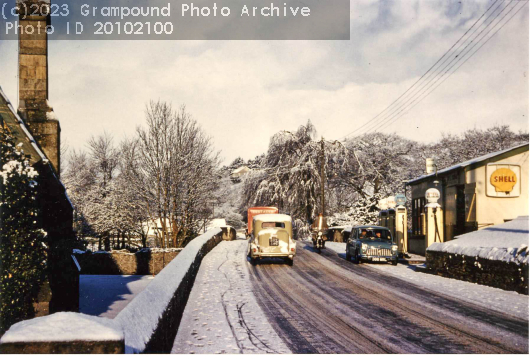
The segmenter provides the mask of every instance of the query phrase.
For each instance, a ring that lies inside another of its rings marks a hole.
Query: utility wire
[[[508,7],[512,2],[508,3],[488,24],[488,21],[502,4],[502,0],[479,26],[475,27],[480,21],[495,5],[497,1],[496,0],[459,39],[431,68],[396,100],[375,117],[344,137],[345,139],[352,134],[369,125],[363,133],[371,132],[386,123],[393,123],[392,119],[398,116],[406,113],[426,96],[417,101],[417,98],[422,96],[429,89],[440,80],[455,66],[495,28],[508,14],[512,12],[516,5],[495,24],[495,21]],[[374,121],[402,99],[410,98],[400,105],[399,105],[377,121]],[[450,57],[451,61],[437,73],[433,78],[432,70],[445,64]],[[492,28],[483,36],[470,48],[468,47],[490,27]],[[470,38],[485,24],[487,24],[474,38]],[[426,82],[422,86],[411,91],[416,86],[422,81]],[[462,63],[457,69],[471,58],[478,50],[477,50]],[[458,52],[457,56],[447,56],[454,48],[453,55]],[[466,40],[462,41],[472,29],[474,29]],[[440,83],[442,83],[456,71],[456,69]],[[468,42],[464,49],[458,50],[467,42]],[[525,1],[520,9],[516,13],[528,2],[529,1]],[[501,28],[514,17],[512,16]],[[490,40],[490,36],[484,43]],[[407,109],[406,107],[412,105],[413,106]],[[492,35],[493,37],[500,29]],[[421,91],[426,88],[427,87],[426,91]],[[433,91],[429,91],[429,94]],[[479,49],[483,46],[482,44]]]
[[[482,33],[492,25],[495,20],[510,4],[509,4],[501,10],[487,26],[482,29],[477,36],[466,45],[462,51],[457,55],[442,69],[438,73],[435,78],[425,84],[415,93],[413,97],[404,103],[392,113],[386,116],[385,117],[382,122],[374,126],[372,125],[369,130],[364,132],[369,132],[376,128],[376,127],[388,122],[390,117],[391,118],[397,115],[404,112],[406,113],[406,107],[415,102],[419,96],[420,97],[430,88],[446,75],[448,71],[464,58],[468,53],[494,29],[515,7],[516,5],[504,16],[483,36],[467,51],[466,50]],[[427,90],[421,91],[426,88],[427,86]],[[446,71],[442,74],[445,69]]]
[[[448,57],[441,63],[444,64],[450,57],[451,59],[448,64],[436,73],[436,75],[426,82],[419,87],[419,89],[415,89],[411,94],[411,98],[408,99],[395,109],[391,112],[383,117],[378,124],[375,123],[371,125],[369,130],[365,130],[365,132],[370,132],[374,128],[382,123],[384,123],[388,118],[393,116],[396,112],[409,104],[406,102],[414,101],[414,97],[423,90],[423,89],[434,81],[435,83],[439,80],[438,76],[449,66],[454,66],[462,57],[462,53],[492,24],[495,20],[511,3],[508,3],[481,31],[472,39],[468,42],[466,46],[461,50],[454,56]],[[474,30],[472,34],[474,34],[481,26],[485,24],[488,20],[495,12],[502,3],[502,1],[485,20],[485,21]],[[431,77],[429,75],[427,78]],[[459,47],[462,45],[461,43]]]
[[[422,76],[401,95],[382,111],[370,120],[366,122],[358,128],[346,135],[344,138],[348,137],[373,121],[390,108],[404,96],[426,76],[430,71],[434,69],[439,62],[466,36],[469,31],[475,27],[475,26],[485,15],[499,0],[495,0],[492,4],[475,22],[450,48],[437,60],[435,64],[430,67]],[[492,13],[494,13],[496,9],[501,5],[499,4]]]
[[[528,0],[523,2],[523,5],[500,27],[488,38],[468,57],[462,62],[447,76],[433,88],[431,87],[434,85],[441,79],[462,59],[488,35],[495,27],[501,23],[503,19],[507,16],[516,8],[517,4],[511,9],[474,45],[470,49],[466,54],[460,58],[457,62],[444,72],[444,74],[433,83],[424,91],[419,96],[417,100],[411,102],[412,106],[407,109],[403,109],[386,120],[377,127],[372,127],[372,129],[363,133],[370,132],[381,129],[383,126],[388,127],[411,110],[413,108],[431,93],[435,90],[453,74],[472,57],[514,17],[528,2]],[[423,94],[431,88],[432,89],[422,97]]]

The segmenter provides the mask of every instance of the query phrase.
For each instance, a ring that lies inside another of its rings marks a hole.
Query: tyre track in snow
[[[254,284],[254,289],[261,305],[275,328],[295,353],[522,353],[528,352],[528,323],[508,316],[471,305],[456,302],[452,299],[432,293],[390,276],[386,276],[366,266],[355,266],[325,249],[320,256],[299,242],[295,266],[291,267],[270,261],[264,261],[253,267],[249,265]]]

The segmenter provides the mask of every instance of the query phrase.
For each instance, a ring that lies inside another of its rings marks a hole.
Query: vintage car
[[[346,259],[355,263],[365,260],[369,261],[386,262],[390,262],[394,265],[397,265],[398,257],[398,247],[392,237],[390,230],[386,227],[374,226],[355,226],[351,228],[346,247]]]
[[[260,259],[265,258],[278,257],[285,258],[289,265],[293,265],[294,257],[296,253],[296,243],[293,238],[292,231],[292,220],[290,216],[281,214],[263,214],[254,216],[252,226],[252,231],[250,235],[248,250],[253,265]]]

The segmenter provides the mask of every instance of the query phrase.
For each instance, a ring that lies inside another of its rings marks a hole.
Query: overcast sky
[[[61,123],[62,139],[72,148],[83,149],[89,138],[107,131],[118,141],[133,134],[137,126],[143,124],[145,104],[151,99],[172,102],[174,106],[184,105],[210,136],[227,163],[239,156],[248,159],[266,151],[271,136],[281,130],[293,130],[310,119],[325,139],[339,139],[375,116],[396,99],[441,57],[471,26],[493,2],[486,0],[460,2],[445,0],[351,1],[351,41],[52,41],[49,45],[50,100]],[[514,130],[528,131],[528,46],[529,42],[528,4],[472,58],[438,88],[407,114],[382,130],[389,133],[394,132],[411,139],[427,142],[438,140],[443,132],[459,133],[467,129],[507,124]],[[17,100],[17,41],[2,41],[0,45],[0,85],[14,104]]]

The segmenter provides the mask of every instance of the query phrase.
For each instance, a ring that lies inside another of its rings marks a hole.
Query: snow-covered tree
[[[0,333],[4,332],[14,323],[34,316],[33,302],[36,300],[40,286],[45,276],[46,256],[45,234],[38,223],[39,209],[37,201],[38,181],[38,174],[29,163],[29,156],[24,154],[20,146],[15,147],[13,140],[4,132],[0,132],[0,187],[1,191],[0,198]]]
[[[322,142],[314,140],[316,133],[314,126],[308,121],[306,125],[302,126],[294,133],[283,131],[274,135],[271,139],[268,151],[262,162],[262,169],[252,173],[245,181],[243,195],[243,208],[254,206],[276,206],[283,212],[291,214],[298,222],[297,228],[303,231],[322,210],[320,202],[321,186],[321,164],[324,160],[325,177],[334,176],[344,164],[345,154],[345,148],[338,142],[324,142],[325,150],[325,159],[321,155]]]
[[[243,221],[243,217],[241,214],[232,212],[222,215],[223,218],[225,218],[227,225],[234,227],[236,229],[244,228],[245,227],[245,223]]]
[[[162,227],[160,237],[162,247],[170,245],[177,247],[183,246],[200,228],[212,214],[211,205],[218,182],[217,170],[219,166],[218,153],[213,150],[211,139],[205,135],[199,125],[182,106],[177,112],[166,102],[150,102],[146,109],[147,128],[137,128],[136,155],[136,166],[128,171],[132,181],[149,211],[149,217],[159,219]]]

